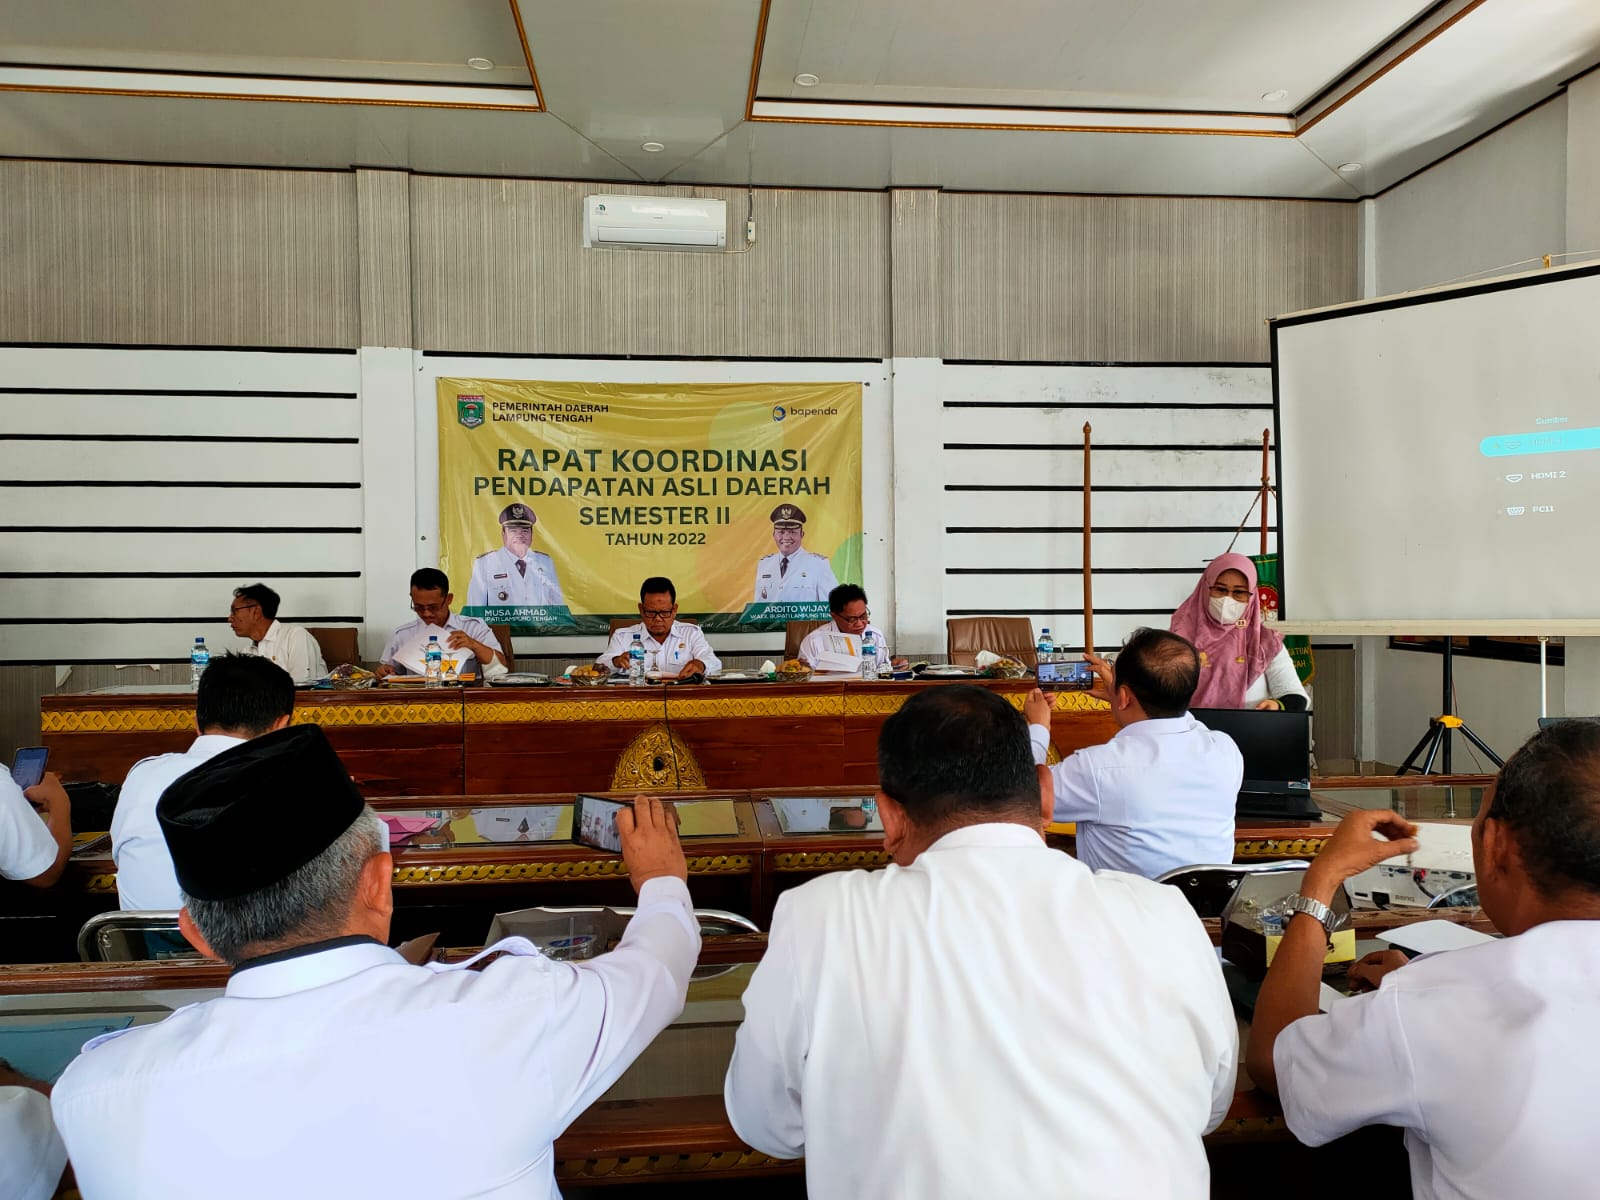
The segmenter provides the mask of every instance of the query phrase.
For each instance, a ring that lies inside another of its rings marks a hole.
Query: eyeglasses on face
[[[864,608],[863,610],[856,614],[839,613],[834,615],[837,620],[843,623],[858,624],[865,623],[870,620],[870,610]]]
[[[249,602],[241,604],[230,606],[230,617],[255,609],[260,609],[260,604],[252,602]]]
[[[1249,587],[1239,587],[1231,588],[1218,584],[1212,584],[1209,588],[1210,595],[1214,597],[1222,597],[1229,596],[1242,602],[1248,602],[1254,593]]]
[[[641,609],[642,616],[654,619],[662,619],[670,617],[677,611],[675,605],[673,608],[663,609]]]

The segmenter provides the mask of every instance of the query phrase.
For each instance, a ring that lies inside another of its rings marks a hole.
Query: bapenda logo
[[[477,428],[483,424],[485,408],[483,395],[458,395],[457,400],[458,423],[469,429]]]
[[[784,420],[787,415],[786,409],[781,405],[775,405],[772,410],[772,417],[775,422],[780,422]]]

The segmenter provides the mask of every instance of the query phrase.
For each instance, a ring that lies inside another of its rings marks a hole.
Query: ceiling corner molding
[[[535,112],[544,111],[537,89],[316,78],[208,74],[95,68],[2,66],[0,70],[0,91],[65,93],[384,106],[427,107]]]
[[[756,98],[751,102],[748,120],[755,122],[1032,131],[1051,132],[1235,136],[1290,138],[1296,136],[1296,121],[1289,115],[1166,111],[959,106],[851,101],[773,100]]]
[[[539,81],[521,13],[519,0],[508,0],[524,60],[538,105],[539,110],[543,111],[547,108]]]

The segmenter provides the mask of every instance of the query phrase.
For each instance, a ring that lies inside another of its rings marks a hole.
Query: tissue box
[[[496,914],[491,922],[485,943],[489,946],[504,938],[518,936],[526,938],[549,958],[560,960],[588,959],[606,952],[620,940],[630,917],[609,908],[574,907],[567,909],[533,908]]]

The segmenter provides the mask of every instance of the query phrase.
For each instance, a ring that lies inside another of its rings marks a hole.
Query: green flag
[[[1276,554],[1250,556],[1257,569],[1260,605],[1264,621],[1274,621],[1278,614],[1280,575],[1279,560]],[[1315,660],[1309,637],[1302,635],[1285,635],[1284,640],[1301,682],[1309,684],[1313,680],[1315,672]]]

